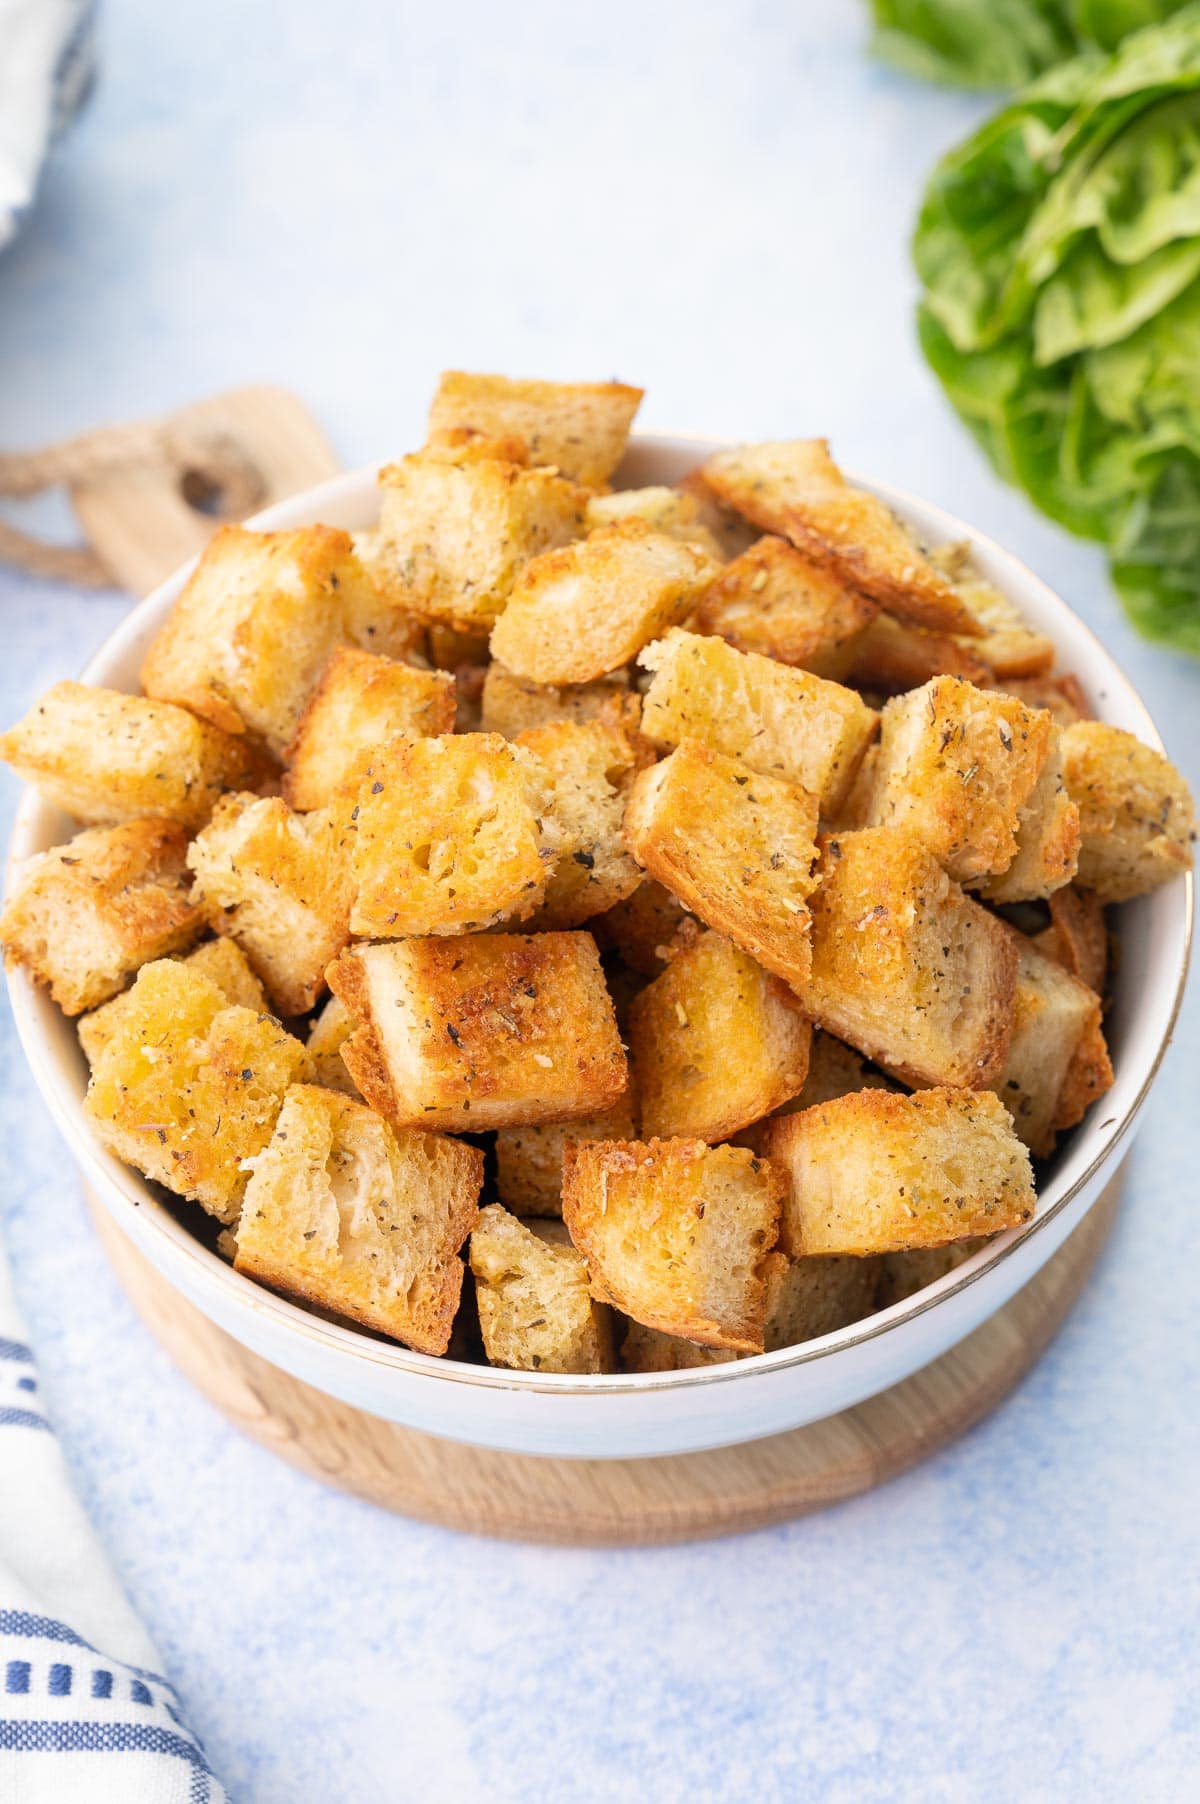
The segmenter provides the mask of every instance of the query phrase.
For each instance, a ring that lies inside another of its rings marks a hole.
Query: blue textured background
[[[1088,1294],[1037,1371],[988,1423],[916,1473],[828,1515],[729,1543],[645,1553],[558,1552],[488,1545],[395,1520],[310,1483],[239,1437],[183,1384],[119,1295],[87,1226],[75,1180],[4,1023],[4,1226],[46,1384],[82,1492],[238,1804],[549,1798],[685,1800],[1176,1800],[1192,1793],[1200,1747],[1197,1273],[1197,1013],[1194,997],[1142,1128],[1124,1212]],[[1091,621],[1125,664],[1196,783],[1200,670],[1135,641],[1106,587],[1098,554],[1058,533],[989,475],[923,369],[912,340],[906,238],[922,172],[977,116],[977,102],[906,83],[865,60],[860,11],[847,0],[682,5],[440,4],[111,0],[96,101],[50,171],[39,216],[0,265],[0,442],[13,447],[187,400],[242,379],[285,381],[306,397],[350,464],[412,445],[438,368],[447,363],[546,375],[617,375],[649,386],[644,425],[741,436],[827,432],[845,462],[939,500],[1014,547]],[[125,604],[0,576],[0,712],[7,721],[101,642]]]

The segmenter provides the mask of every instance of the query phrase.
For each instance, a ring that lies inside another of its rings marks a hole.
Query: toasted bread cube
[[[427,448],[383,469],[380,478],[383,491],[380,530],[408,592],[408,607],[423,616],[468,630],[489,626],[502,613],[523,562],[575,538],[582,529],[584,495],[575,485],[552,471],[528,468],[503,453],[512,449],[501,444],[478,447],[478,454],[465,455],[460,447]]]
[[[1057,648],[1049,637],[1032,630],[1015,604],[975,570],[970,542],[957,542],[935,548],[929,555],[929,563],[946,577],[983,632],[969,642],[969,652],[976,653],[989,667],[997,681],[1043,676],[1053,668]]]
[[[562,721],[580,723],[592,720],[626,733],[633,741],[640,725],[641,697],[629,688],[626,674],[622,671],[609,678],[582,685],[549,685],[534,683],[505,669],[500,663],[492,662],[487,668],[483,684],[481,711],[481,729],[513,738],[524,731]]]
[[[868,826],[906,827],[916,832],[957,882],[973,882],[1007,870],[1016,856],[1021,812],[1029,802],[1052,752],[1055,728],[1045,711],[1030,710],[1011,697],[983,691],[956,677],[938,676],[919,689],[890,700],[882,712],[879,761]]]
[[[565,1121],[500,1128],[495,1137],[496,1187],[503,1204],[522,1217],[561,1218],[562,1198],[563,1147],[567,1139],[574,1141],[633,1139],[637,1131],[632,1080],[626,1092],[607,1108],[595,1114]]]
[[[604,676],[628,663],[641,648],[687,614],[720,566],[696,547],[652,529],[641,519],[631,518],[594,532],[586,539],[536,558],[523,569],[491,638],[492,655],[513,671],[542,684],[581,684]]]
[[[1081,837],[1079,811],[1066,788],[1063,772],[1061,736],[1057,728],[1053,729],[1050,750],[1039,777],[1026,802],[1019,808],[1016,836],[1016,854],[1004,871],[983,881],[978,890],[991,902],[1006,903],[1045,898],[1071,881],[1077,868]]]
[[[948,1246],[916,1249],[884,1255],[881,1262],[882,1269],[876,1302],[877,1309],[885,1309],[919,1292],[965,1262],[988,1243],[988,1236],[965,1239]]]
[[[626,1063],[595,945],[589,934],[479,935],[460,941],[429,939],[350,948],[329,970],[330,986],[360,1023],[342,1048],[342,1057],[366,1101],[393,1122],[465,1131],[589,1116],[617,1101],[627,1087]]]
[[[490,627],[463,628],[437,621],[427,624],[427,641],[429,660],[436,670],[455,673],[467,666],[485,666],[489,658]]]
[[[1008,1114],[994,1094],[937,1087],[909,1096],[871,1089],[773,1120],[766,1136],[768,1158],[787,1171],[790,1181],[783,1205],[780,1248],[794,1258],[823,1254],[865,1255],[934,1246],[1019,1225],[1033,1214],[1035,1199],[1029,1155],[1017,1137]]]
[[[430,439],[465,429],[488,436],[516,435],[527,443],[532,463],[553,466],[577,482],[594,489],[607,482],[620,461],[644,390],[620,383],[566,383],[516,379],[496,375],[449,371],[443,373],[429,414],[428,427]]]
[[[956,887],[915,832],[876,827],[823,840],[818,885],[812,897],[812,965],[809,977],[796,985],[803,1006],[817,1024],[849,1043],[906,1084],[987,1087],[1002,1067],[1011,1033],[1018,956],[1007,927]]]
[[[1100,998],[1019,934],[1013,934],[1019,952],[1013,1033],[1004,1066],[990,1087],[1011,1114],[1017,1134],[1035,1156],[1047,1157],[1053,1150],[1057,1128],[1075,1124],[1093,1098],[1111,1086],[1112,1074],[1100,1029]],[[1087,1080],[1076,1073],[1066,1108],[1058,1107],[1084,1037]],[[1101,1064],[1097,1061],[1095,1036],[1099,1034]],[[1060,1119],[1063,1114],[1074,1115],[1070,1123]],[[1080,1108],[1076,1095],[1087,1095]]]
[[[238,795],[223,798],[211,821],[190,847],[187,860],[195,876],[196,895],[212,928],[236,940],[263,981],[279,1013],[292,1017],[310,1009],[325,989],[325,968],[348,942],[352,890],[340,822],[328,809],[295,815],[281,799]]]
[[[229,733],[251,733],[279,757],[292,737],[308,694],[333,649],[345,636],[345,593],[351,589],[372,587],[348,533],[320,525],[269,533],[226,524],[211,539],[143,663],[140,680],[148,696],[181,705]]]
[[[392,549],[377,530],[355,532],[350,535],[359,567],[342,571],[339,586],[342,592],[344,638],[348,644],[362,650],[403,663],[422,665],[430,660],[430,623],[408,609],[408,590],[398,570]]]
[[[373,757],[362,778],[347,823],[355,891],[350,927],[357,936],[388,937],[470,934],[509,917],[524,919],[539,905],[558,849],[549,809],[549,788],[545,772],[532,754],[494,734],[460,734],[417,739],[399,735]]]
[[[302,812],[324,807],[360,777],[373,752],[400,733],[421,736],[448,734],[454,730],[456,699],[454,678],[442,672],[424,670],[343,645],[334,651],[309,697],[295,735],[285,754],[284,796],[292,808]]]
[[[306,1049],[272,1017],[229,1004],[220,987],[182,962],[167,959],[143,966],[127,998],[129,1006],[95,1063],[84,1106],[101,1142],[118,1157],[179,1195],[195,1200],[226,1225],[237,1220],[252,1160],[269,1142],[287,1087],[306,1076]]]
[[[296,1084],[287,1092],[270,1145],[255,1159],[238,1230],[235,1269],[260,1282],[435,1356],[447,1352],[465,1270],[459,1254],[477,1220],[484,1159],[478,1149],[431,1133],[394,1130],[360,1102],[311,1084]]]
[[[563,721],[521,732],[514,742],[538,759],[549,785],[550,807],[558,837],[558,859],[546,883],[544,898],[533,919],[538,928],[574,928],[631,895],[643,881],[640,869],[624,847],[622,836],[624,798],[635,768],[634,752],[627,734],[595,721],[578,723]]]
[[[341,1048],[354,1032],[358,1024],[346,1006],[335,996],[330,996],[311,1025],[306,1044],[312,1082],[324,1088],[334,1090],[355,1098],[360,1094],[341,1056]]]
[[[637,776],[624,815],[626,840],[636,859],[692,912],[786,982],[795,985],[807,977],[811,965],[809,899],[813,887],[817,800],[803,788],[748,770],[743,763],[686,739],[670,756]]]
[[[204,942],[178,961],[191,971],[215,983],[229,1004],[268,1014],[269,1007],[265,991],[239,947],[230,939],[217,938]],[[102,1052],[127,1017],[133,1004],[131,989],[116,996],[80,1019],[78,1025],[79,1040],[90,1066],[94,1066]]]
[[[588,500],[585,510],[585,526],[588,532],[632,518],[641,519],[655,530],[695,545],[717,562],[724,562],[724,553],[717,539],[701,519],[700,505],[695,498],[676,489],[656,486],[638,489],[626,489],[595,495]]]
[[[476,1299],[483,1342],[489,1364],[518,1369],[565,1373],[599,1373],[614,1369],[611,1315],[605,1306],[591,1299],[586,1264],[571,1244],[549,1243],[498,1204],[483,1208],[471,1237],[469,1260],[476,1284]]]
[[[563,1215],[572,1239],[586,1261],[593,1294],[647,1326],[704,1344],[744,1352],[763,1351],[767,1299],[766,1262],[777,1237],[784,1182],[781,1173],[746,1150],[686,1139],[566,1144],[564,1155]]]
[[[851,644],[849,664],[844,678],[869,691],[885,695],[898,694],[917,688],[936,675],[954,675],[986,688],[995,686],[994,674],[973,649],[976,642],[942,632],[928,631],[903,622],[886,613],[880,613]]]
[[[705,592],[689,623],[695,632],[718,635],[740,651],[761,654],[828,679],[843,680],[852,666],[855,642],[879,612],[878,604],[851,587],[826,566],[815,562],[783,539],[766,535],[730,563]]]
[[[786,1100],[767,1118],[751,1125],[733,1137],[735,1144],[746,1146],[761,1154],[765,1152],[766,1136],[770,1121],[781,1115],[797,1112],[866,1088],[895,1089],[894,1083],[866,1061],[852,1048],[828,1032],[816,1030],[812,1033],[807,1075],[802,1089],[794,1096]]]
[[[764,531],[782,535],[816,561],[832,568],[845,582],[863,591],[889,612],[920,627],[969,634],[979,630],[973,616],[944,575],[930,563],[910,533],[881,499],[847,483],[823,439],[758,444],[720,452],[703,466],[704,477],[718,496]]]
[[[640,992],[629,1011],[629,1052],[640,1102],[642,1133],[648,1138],[696,1138],[712,1143],[723,1140],[772,1111],[802,1088],[807,1074],[812,1028],[788,988],[729,940],[707,931],[675,956],[662,975]]]
[[[1098,995],[1104,995],[1108,971],[1109,944],[1103,905],[1093,893],[1071,884],[1056,891],[1047,899],[1051,924],[1033,940],[1035,945]]]
[[[737,651],[723,639],[677,630],[645,649],[638,661],[655,674],[642,702],[642,732],[655,744],[671,747],[688,738],[741,761],[753,770],[797,784],[817,796],[823,811],[836,811],[851,784],[860,761],[876,729],[877,717],[853,690],[754,653]]]
[[[138,967],[189,945],[203,931],[203,917],[186,884],[186,834],[177,824],[161,819],[135,819],[113,827],[86,829],[65,844],[30,858],[17,870],[0,923],[0,937],[9,965],[23,965],[67,1015],[76,1015],[114,996]]]
[[[1065,782],[1069,793],[1079,810],[1081,838],[1077,881],[1105,903],[1126,900],[1151,890],[1191,867],[1196,824],[1192,799],[1184,778],[1167,758],[1122,730],[1097,721],[1080,721],[1062,732]]]
[[[668,960],[672,943],[681,925],[694,919],[676,897],[654,879],[646,878],[630,896],[593,920],[589,926],[602,950],[615,952],[634,971],[648,977],[659,976]]]
[[[772,1352],[829,1334],[873,1313],[880,1263],[874,1259],[832,1256],[793,1260],[774,1252],[767,1261],[767,1311],[763,1351]],[[621,1351],[623,1367],[633,1371],[675,1370],[728,1361],[737,1355],[673,1337],[631,1321]]]
[[[0,735],[0,757],[47,799],[83,824],[108,825],[141,817],[158,817],[193,829],[205,822],[223,790],[255,783],[263,773],[263,763],[249,747],[179,707],[69,681],[56,683],[17,725]]]
[[[1076,679],[1068,675],[1046,675],[1026,678],[987,679],[980,686],[1016,696],[1026,707],[1046,709],[1060,728],[1070,725],[1076,721],[1091,718],[1091,712]]]

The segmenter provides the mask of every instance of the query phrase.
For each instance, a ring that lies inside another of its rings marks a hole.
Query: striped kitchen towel
[[[177,1693],[161,1672],[152,1646],[122,1592],[70,1485],[60,1447],[43,1410],[34,1361],[17,1311],[4,1252],[0,1245],[0,1804],[222,1804],[226,1799],[200,1744],[181,1718]]]

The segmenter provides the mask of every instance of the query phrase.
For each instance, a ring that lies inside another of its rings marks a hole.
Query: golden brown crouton
[[[392,1121],[462,1131],[590,1116],[614,1102],[627,1088],[626,1064],[594,942],[585,932],[477,935],[465,940],[418,940],[350,948],[329,970],[330,986],[360,1024],[342,1047],[342,1058],[366,1100]]]
[[[1093,893],[1071,884],[1058,890],[1048,898],[1050,925],[1034,939],[1035,945],[1098,995],[1104,995],[1108,970],[1108,934],[1103,905]]]
[[[1061,732],[1067,790],[1079,809],[1081,838],[1077,880],[1105,903],[1126,900],[1151,890],[1191,867],[1196,824],[1192,799],[1184,778],[1169,760],[1125,731],[1096,721],[1081,721]]]
[[[611,1313],[590,1295],[586,1263],[571,1244],[549,1243],[498,1204],[483,1208],[471,1237],[469,1260],[476,1284],[476,1300],[485,1351],[490,1364],[517,1369],[564,1373],[595,1373],[613,1370]]]
[[[705,479],[701,468],[696,468],[686,474],[674,487],[696,503],[700,521],[712,535],[726,560],[737,558],[758,539],[759,533],[743,517],[719,499]]]
[[[805,789],[748,770],[743,763],[686,739],[669,757],[637,776],[624,816],[626,841],[638,862],[705,923],[734,942],[786,982],[795,984],[807,977],[811,960],[807,900],[813,888],[817,802]]]
[[[254,784],[264,772],[260,758],[243,743],[179,707],[65,680],[53,686],[18,724],[0,736],[0,757],[49,801],[84,824],[107,825],[144,816],[167,819],[193,829],[207,820],[222,790]]]
[[[532,682],[507,670],[495,661],[488,666],[483,686],[481,721],[482,729],[514,738],[521,732],[562,721],[578,722],[596,721],[634,737],[640,724],[641,697],[630,689],[624,672],[584,685],[548,685]]]
[[[291,739],[310,690],[334,647],[346,637],[345,593],[356,587],[371,588],[348,533],[320,525],[269,533],[226,524],[214,535],[152,644],[140,674],[147,696],[181,705],[229,733],[248,732],[278,756]]]
[[[341,1048],[359,1025],[346,1006],[335,996],[330,996],[310,1027],[306,1044],[312,1081],[321,1086],[357,1098],[359,1092],[341,1056]]]
[[[235,795],[222,799],[208,825],[189,847],[188,863],[194,873],[196,897],[213,929],[236,940],[265,984],[278,1012],[289,1017],[306,1012],[325,990],[325,968],[348,941],[352,889],[339,820],[327,809],[295,815],[282,799]]]
[[[871,1089],[773,1120],[766,1137],[768,1156],[787,1171],[790,1181],[783,1208],[779,1244],[792,1258],[829,1253],[867,1255],[942,1244],[1019,1225],[1033,1214],[1035,1199],[1029,1156],[1015,1134],[1008,1114],[993,1094],[937,1087],[907,1096]]]
[[[660,974],[668,959],[669,948],[681,924],[692,918],[684,907],[664,886],[647,877],[629,897],[593,920],[589,926],[603,950],[616,952],[627,966],[645,976],[654,977]]]
[[[642,647],[682,617],[693,605],[720,565],[694,546],[654,530],[641,520],[634,518],[593,532],[587,539],[535,558],[522,571],[491,637],[492,654],[511,670],[541,684],[580,684],[604,676],[630,661]]]
[[[373,757],[361,781],[347,824],[356,893],[350,924],[355,935],[381,937],[469,934],[509,917],[526,918],[540,902],[558,849],[549,815],[549,788],[543,768],[531,754],[494,734],[464,734],[416,739],[399,735]]]
[[[462,447],[429,447],[381,471],[382,499],[380,531],[407,591],[409,608],[421,615],[469,630],[490,625],[502,613],[517,575],[526,560],[575,538],[582,529],[585,494],[572,483],[549,469],[531,469],[503,454],[508,447],[486,444],[465,456]]]
[[[204,942],[179,961],[188,969],[216,984],[228,1003],[260,1013],[270,1013],[266,993],[240,948],[230,939],[217,938]],[[100,1055],[128,1015],[133,1003],[131,990],[116,996],[78,1021],[79,1040],[90,1065],[95,1065]]]
[[[762,1352],[766,1312],[766,1262],[777,1236],[783,1185],[782,1173],[745,1150],[684,1139],[651,1141],[567,1143],[564,1154],[563,1215],[572,1239],[586,1261],[593,1294],[649,1327],[705,1344],[743,1352]]]
[[[117,1156],[176,1193],[195,1200],[224,1224],[236,1221],[252,1160],[270,1140],[287,1086],[306,1076],[306,1049],[271,1017],[229,1004],[217,985],[179,961],[163,960],[144,966],[127,998],[129,1006],[95,1063],[84,1106],[100,1141]]]
[[[944,576],[933,567],[909,532],[881,499],[847,483],[822,438],[745,446],[718,453],[703,467],[703,475],[718,496],[766,532],[781,534],[812,558],[833,568],[847,583],[862,590],[886,610],[922,627],[968,634],[979,629],[971,613]]]
[[[948,580],[983,632],[970,640],[967,649],[984,660],[997,681],[1043,676],[1051,670],[1055,659],[1055,645],[1049,637],[1032,630],[1015,604],[976,571],[969,541],[942,545],[929,553],[929,563]]]
[[[1071,881],[1077,868],[1081,837],[1079,811],[1066,789],[1060,733],[1054,728],[1047,757],[1034,788],[1018,812],[1015,856],[1004,871],[979,883],[979,892],[992,902],[1006,903],[1045,898]]]
[[[636,763],[628,735],[601,722],[559,722],[521,732],[514,743],[535,756],[546,775],[559,855],[532,923],[538,928],[574,928],[632,894],[642,881],[641,871],[621,840],[625,797]]]
[[[455,680],[444,672],[424,670],[343,645],[333,653],[309,697],[295,735],[285,754],[284,796],[294,810],[307,811],[325,806],[359,776],[372,754],[401,732],[415,737],[451,733],[455,724]]]
[[[255,1160],[238,1229],[235,1268],[258,1281],[433,1355],[447,1352],[465,1270],[458,1255],[477,1219],[484,1158],[477,1149],[431,1133],[395,1131],[363,1104],[329,1090],[301,1083],[288,1090],[271,1143]]]
[[[1056,732],[1047,712],[1027,709],[1013,697],[983,691],[956,677],[938,676],[917,690],[890,700],[882,712],[879,760],[868,825],[910,828],[957,882],[972,882],[1007,871],[1016,856],[1022,810],[1028,805],[1051,753]]]
[[[560,1217],[562,1208],[562,1160],[565,1141],[616,1140],[635,1138],[637,1129],[632,1078],[628,1089],[611,1106],[593,1115],[565,1121],[500,1128],[495,1135],[496,1187],[502,1201],[513,1213],[527,1217]]]
[[[1093,716],[1076,678],[1068,674],[1057,675],[1042,675],[1025,678],[1009,677],[1002,681],[989,677],[980,685],[1014,695],[1029,708],[1045,708],[1060,728]]]
[[[881,1262],[874,1259],[832,1256],[793,1260],[774,1252],[766,1261],[767,1308],[763,1351],[772,1352],[829,1334],[873,1312]],[[621,1351],[623,1367],[633,1371],[674,1370],[727,1361],[738,1355],[669,1336],[631,1321]]]
[[[1100,1029],[1100,998],[1019,934],[1014,934],[1019,959],[1014,1012],[1014,1028],[1004,1066],[990,1087],[1012,1115],[1016,1132],[1035,1156],[1044,1157],[1053,1151],[1056,1129],[1077,1123],[1091,1100],[1112,1085],[1112,1074]],[[1066,1106],[1060,1109],[1060,1100],[1086,1037],[1084,1069],[1076,1072]]]
[[[700,505],[694,497],[668,487],[648,487],[637,489],[625,489],[591,496],[585,507],[585,527],[588,532],[632,518],[641,519],[655,530],[695,545],[719,563],[724,561],[724,554],[718,541],[700,518]]]
[[[793,1097],[784,1101],[767,1119],[756,1122],[733,1137],[735,1144],[744,1145],[761,1154],[765,1151],[766,1134],[770,1123],[776,1116],[796,1112],[866,1088],[894,1089],[895,1085],[866,1061],[852,1048],[828,1032],[816,1030],[812,1033],[807,1075],[802,1089]]]
[[[718,635],[740,651],[758,653],[836,681],[844,679],[852,666],[855,641],[879,612],[878,604],[843,582],[833,570],[810,559],[781,538],[766,535],[728,565],[706,591],[688,623],[696,633]]]
[[[852,1045],[905,1083],[986,1087],[1001,1069],[1010,1037],[1017,957],[1007,927],[956,887],[915,833],[887,827],[827,837],[823,842],[818,885],[812,896],[812,964],[810,977],[795,984],[802,1003],[815,1022]]]
[[[430,660],[430,623],[408,609],[408,591],[396,566],[393,551],[378,531],[362,531],[350,534],[357,560],[357,568],[344,569],[338,581],[343,603],[343,627],[346,643],[381,657],[421,666]]]
[[[737,651],[723,639],[677,630],[645,649],[638,662],[655,673],[642,702],[642,733],[655,744],[674,747],[684,739],[696,740],[743,763],[753,770],[797,784],[816,795],[823,811],[833,812],[842,801],[876,728],[877,717],[854,691],[757,654]]]
[[[179,825],[160,819],[137,819],[113,827],[88,829],[61,846],[30,858],[16,871],[0,923],[0,940],[10,965],[23,965],[67,1015],[76,1015],[115,995],[138,967],[189,945],[203,931],[203,917],[186,885],[186,835]]]
[[[575,383],[514,379],[496,375],[449,371],[443,373],[429,413],[428,428],[430,440],[465,429],[488,436],[516,435],[528,444],[531,463],[554,466],[576,482],[595,488],[606,483],[620,461],[644,390],[621,383]]]
[[[767,1114],[800,1090],[807,1075],[811,1027],[788,988],[729,940],[707,931],[675,956],[663,974],[639,993],[629,1010],[629,1052],[640,1102],[642,1133],[648,1138],[684,1137],[719,1142]]]
[[[916,1249],[884,1255],[881,1261],[882,1271],[876,1299],[876,1307],[882,1310],[908,1298],[964,1263],[989,1242],[987,1236],[968,1238],[948,1246]]]
[[[881,612],[851,644],[845,679],[865,689],[885,695],[902,693],[920,686],[936,675],[955,675],[986,688],[994,684],[993,673],[972,648],[976,642],[945,633],[924,630]]]

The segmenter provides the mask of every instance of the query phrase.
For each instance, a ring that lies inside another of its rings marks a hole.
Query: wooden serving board
[[[1077,1299],[1110,1230],[1120,1200],[1120,1172],[1069,1239],[1021,1293],[953,1350],[903,1383],[851,1410],[804,1428],[734,1448],[667,1458],[624,1461],[547,1460],[474,1448],[404,1429],[329,1398],[245,1349],[184,1300],[139,1253],[101,1206],[93,1203],[94,1222],[117,1273],[141,1317],[187,1376],[236,1426],[314,1477],[404,1515],[493,1538],[570,1545],[649,1545],[713,1537],[777,1524],[848,1499],[889,1479],[943,1447],[993,1410],[1034,1364]]]

